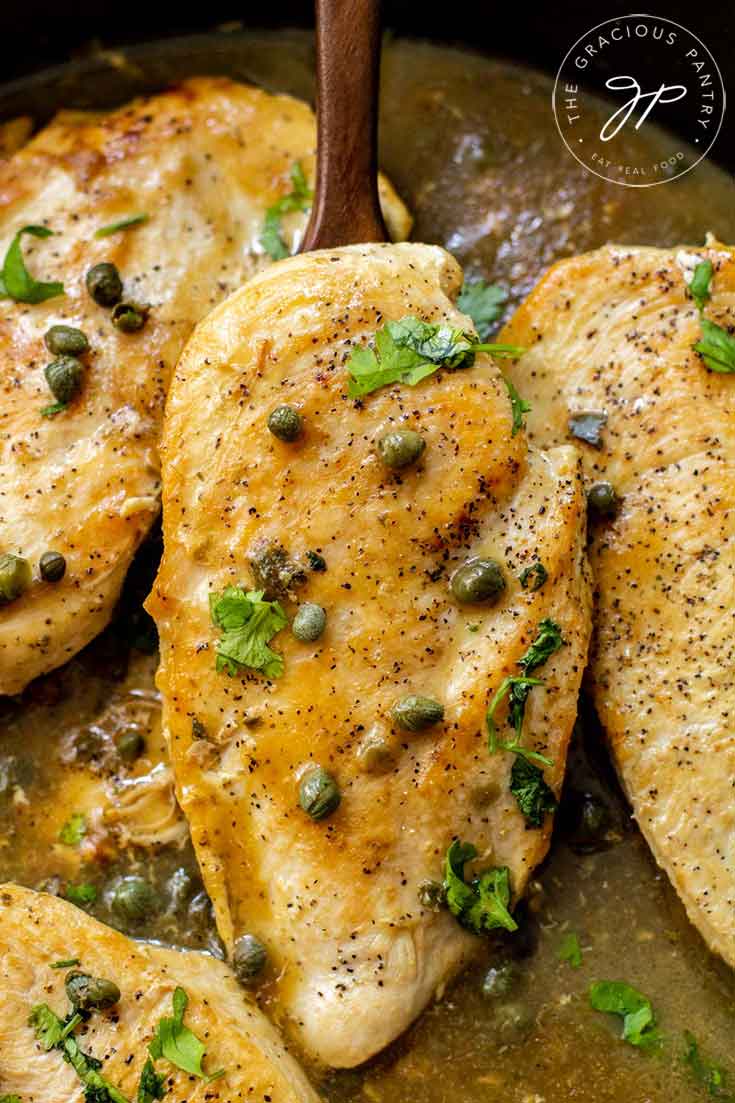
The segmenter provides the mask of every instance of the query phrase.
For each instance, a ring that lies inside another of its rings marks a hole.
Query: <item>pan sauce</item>
[[[610,777],[594,719],[587,717],[576,747],[552,854],[535,881],[518,936],[487,947],[486,962],[469,971],[404,1037],[365,1069],[318,1077],[331,1102],[428,1103],[501,1099],[510,1103],[560,1103],[571,1099],[679,1103],[707,1096],[682,1063],[684,1029],[694,1033],[704,1052],[727,1064],[735,1019],[735,977],[708,954],[665,879],[655,868]],[[548,78],[513,66],[434,46],[391,41],[386,48],[383,75],[382,165],[415,214],[415,238],[447,245],[470,272],[504,284],[517,302],[552,260],[611,241],[663,244],[700,241],[709,229],[725,241],[735,240],[735,187],[724,174],[707,165],[663,187],[630,191],[592,177],[568,156],[554,127]],[[142,556],[139,583],[128,588],[121,621],[66,668],[32,685],[20,701],[0,704],[0,791],[4,772],[12,779],[0,801],[0,876],[61,891],[67,880],[97,885],[93,914],[136,935],[220,951],[189,847],[174,810],[164,845],[136,847],[120,828],[118,783],[145,773],[163,758],[153,684],[154,658],[129,645],[141,626],[130,622],[145,590],[154,544]],[[648,1056],[619,1041],[617,1025],[589,1009],[585,991],[595,979],[625,979],[651,998],[667,1041],[660,1055]],[[226,53],[271,89],[309,94],[309,38],[277,34],[229,38]],[[121,872],[147,875],[159,892],[155,916],[127,929],[111,908],[108,886]],[[602,798],[608,817],[601,848],[582,854],[576,819],[583,790]],[[58,828],[82,802],[96,831],[80,852],[57,844]],[[108,753],[121,732],[132,725],[146,738],[146,758],[129,769]],[[506,996],[487,1000],[481,989],[488,964],[511,959],[518,979]],[[568,931],[577,932],[584,953],[581,969],[558,960],[559,943]],[[188,72],[208,71],[206,48],[187,57]],[[93,818],[103,786],[107,786],[107,813]],[[656,137],[636,137],[656,157]],[[234,68],[219,52],[218,71]],[[89,732],[98,740],[89,756]]]

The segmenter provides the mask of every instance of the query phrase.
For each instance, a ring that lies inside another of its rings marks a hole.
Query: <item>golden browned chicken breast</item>
[[[199,79],[104,115],[65,112],[0,167],[0,357],[0,435],[3,477],[0,489],[0,611],[0,694],[17,693],[34,677],[63,663],[95,636],[108,621],[132,555],[159,510],[158,434],[171,370],[196,321],[273,256],[287,255],[297,242],[307,217],[314,160],[315,122],[306,104],[222,79]],[[410,223],[404,207],[383,180],[384,208],[394,235],[404,236]]]
[[[588,639],[588,589],[583,549],[583,508],[576,450],[530,451],[499,369],[485,352],[471,352],[471,321],[453,305],[462,281],[459,266],[442,248],[419,245],[375,246],[323,251],[288,260],[254,278],[199,325],[179,363],[168,402],[163,447],[165,555],[148,607],[158,621],[162,650],[158,683],[164,698],[164,722],[178,791],[225,944],[237,955],[247,935],[267,946],[272,1004],[305,1050],[328,1065],[356,1066],[396,1037],[474,950],[477,931],[516,926],[507,910],[548,848],[554,797],[560,788]],[[491,704],[493,734],[490,749],[486,713]]]
[[[270,1100],[274,1103],[317,1103],[317,1095],[265,1016],[250,1002],[227,967],[207,955],[137,943],[98,922],[63,900],[10,884],[0,885],[0,1054],[0,1093],[36,1103],[57,1103],[85,1098],[120,1103],[166,1099],[203,1103]],[[82,1014],[65,1028],[66,1016],[71,1011]]]
[[[539,446],[550,447],[581,438],[591,507],[599,519],[592,527],[591,558],[596,587],[596,626],[591,666],[592,691],[622,781],[643,833],[680,894],[690,916],[712,948],[735,966],[735,674],[735,377],[735,258],[731,249],[715,243],[691,251],[613,246],[556,264],[508,324],[501,338],[526,346],[529,350],[512,368],[512,379],[531,403],[528,435]]]

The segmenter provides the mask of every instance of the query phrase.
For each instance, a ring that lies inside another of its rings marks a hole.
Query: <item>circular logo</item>
[[[723,121],[726,97],[722,77],[714,57],[701,40],[681,25],[660,16],[633,14],[601,22],[578,39],[562,61],[553,89],[553,108],[560,135],[570,152],[586,169],[606,180],[629,187],[648,187],[673,180],[694,168],[712,147]],[[604,94],[605,101],[591,91],[592,86]]]

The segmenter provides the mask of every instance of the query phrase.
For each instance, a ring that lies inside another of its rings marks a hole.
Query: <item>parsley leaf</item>
[[[196,1076],[210,1080],[222,1075],[221,1071],[209,1076],[202,1070],[202,1060],[205,1054],[205,1047],[192,1031],[183,1024],[183,1018],[188,1002],[188,997],[183,988],[177,987],[173,994],[173,1017],[169,1018],[165,1017],[160,1020],[155,1035],[148,1047],[150,1055],[154,1060],[163,1057],[182,1070]]]
[[[1,1096],[0,1097],[0,1103],[22,1103],[21,1099],[18,1095],[14,1094],[6,1094]]]
[[[532,827],[541,827],[547,812],[553,813],[556,809],[557,802],[553,792],[546,782],[542,770],[523,755],[519,754],[514,761],[511,771],[510,789],[528,825]]]
[[[157,1100],[161,1100],[165,1093],[165,1077],[156,1073],[152,1062],[149,1057],[142,1068],[136,1099],[136,1103],[153,1103]]]
[[[510,900],[509,871],[507,867],[492,868],[482,872],[468,884],[464,879],[464,865],[478,856],[474,845],[454,840],[446,853],[443,885],[448,908],[462,925],[477,934],[499,928],[514,932],[519,927],[508,910],[508,904]]]
[[[708,370],[718,373],[735,373],[735,338],[723,328],[701,316],[702,339],[693,346],[695,351],[701,354]]]
[[[698,263],[695,268],[689,287],[689,291],[691,296],[699,310],[702,311],[706,303],[711,298],[710,285],[713,273],[713,266],[711,261],[708,259]]]
[[[80,1014],[72,1014],[66,1021],[61,1019],[45,1004],[34,1007],[29,1018],[29,1025],[34,1028],[37,1039],[46,1051],[56,1048],[60,1050],[66,1062],[71,1065],[84,1085],[84,1095],[87,1103],[129,1103],[129,1100],[98,1072],[102,1062],[82,1051],[72,1033],[83,1020]]]
[[[544,565],[540,560],[536,560],[535,562],[524,569],[519,576],[519,580],[522,588],[534,592],[538,590],[544,585],[548,578],[548,573]]]
[[[34,225],[27,225],[17,232],[6,253],[0,275],[0,298],[7,297],[19,302],[37,304],[64,293],[63,283],[57,282],[43,282],[35,280],[26,268],[21,245],[22,235],[30,235],[39,238],[46,238],[53,235],[53,231],[44,226]]]
[[[81,813],[75,811],[63,826],[59,833],[59,840],[66,845],[74,846],[79,844],[86,834],[87,830],[86,817]]]
[[[623,1020],[622,1040],[634,1046],[645,1049],[660,1045],[661,1039],[660,1033],[655,1025],[655,1017],[650,1000],[632,986],[620,981],[600,981],[591,985],[589,992],[590,1005],[596,1010],[621,1016]]]
[[[493,323],[499,319],[503,311],[503,305],[507,300],[508,294],[501,286],[489,284],[482,279],[464,283],[457,300],[457,306],[464,313],[470,316],[481,339],[485,340],[491,333]]]
[[[267,646],[269,642],[287,623],[287,618],[279,602],[263,601],[264,591],[246,591],[240,586],[229,586],[220,595],[210,594],[210,611],[213,624],[222,630],[223,634],[217,642],[216,655],[216,671],[226,670],[231,676],[246,668],[263,672],[269,679],[283,675],[284,666],[282,657]]]
[[[139,213],[121,219],[113,223],[98,228],[95,232],[95,238],[103,238],[112,235],[117,232],[126,230],[148,222],[150,217],[147,213]]]
[[[520,396],[511,380],[504,376],[502,377],[508,391],[512,412],[512,423],[511,436],[515,436],[517,432],[523,428],[523,415],[531,411],[531,405]]]
[[[727,1103],[733,1103],[735,1096],[729,1092],[727,1081],[728,1077],[725,1069],[701,1055],[697,1041],[689,1031],[684,1031],[684,1037],[687,1047],[683,1060],[689,1067],[695,1079],[706,1089],[709,1096]]]
[[[560,649],[564,642],[561,634],[561,630],[558,624],[550,618],[544,618],[539,624],[537,637],[517,663],[527,675],[547,661],[550,656]]]
[[[569,932],[564,937],[559,948],[558,955],[559,960],[563,962],[567,962],[574,968],[580,968],[582,964],[582,953],[577,934],[574,932]]]
[[[50,968],[55,969],[64,969],[80,965],[81,963],[80,959],[76,958],[71,958],[58,961],[50,964]]]
[[[291,173],[292,190],[267,209],[260,237],[260,244],[273,260],[282,259],[290,255],[281,235],[281,220],[283,215],[295,211],[308,211],[314,194],[307,184],[301,165],[297,162],[292,166]]]
[[[81,883],[77,885],[71,883],[67,883],[64,895],[65,899],[79,907],[83,907],[95,902],[97,898],[97,888],[92,883]]]

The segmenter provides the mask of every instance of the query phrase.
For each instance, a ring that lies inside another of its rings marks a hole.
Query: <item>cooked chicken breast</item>
[[[355,1066],[386,1045],[406,1027],[478,944],[446,910],[433,910],[418,894],[423,882],[441,880],[445,855],[453,838],[476,845],[480,867],[508,867],[514,899],[549,846],[550,818],[529,829],[508,786],[514,754],[488,751],[484,716],[490,699],[536,637],[543,618],[554,618],[566,642],[538,672],[545,682],[529,695],[522,741],[552,760],[545,779],[558,793],[585,659],[589,620],[583,541],[584,510],[575,449],[530,453],[522,431],[513,435],[510,400],[497,365],[483,352],[468,369],[433,374],[416,386],[386,386],[355,402],[348,399],[346,360],[355,346],[368,346],[380,325],[411,314],[471,331],[471,321],[453,306],[463,278],[456,262],[438,246],[354,246],[296,257],[260,274],[212,313],[196,330],[177,368],[168,403],[163,445],[164,557],[148,606],[158,623],[162,649],[158,683],[164,698],[164,722],[177,788],[227,948],[247,931],[268,946],[273,1004],[304,1050],[331,1066]],[[253,589],[264,578],[281,596],[289,620],[307,602],[326,610],[326,630],[316,642],[305,642],[286,627],[271,641],[284,666],[282,676],[217,671],[210,597],[237,583]],[[498,561],[507,586],[497,604],[459,604],[449,589],[454,570],[474,556]],[[376,455],[376,442],[386,431],[409,427],[420,434],[426,450],[414,465],[392,474]],[[299,798],[316,765],[331,774],[342,795],[339,809],[319,821],[310,819]],[[424,695],[443,707],[443,720],[412,734],[391,719],[393,706],[407,695]],[[304,428],[299,440],[286,444],[268,432],[269,413],[284,402],[298,409]],[[541,559],[549,576],[542,589],[523,589],[517,575]]]
[[[574,413],[595,411],[606,415],[599,448],[583,444],[586,482],[610,481],[622,501],[615,518],[592,526],[591,558],[596,586],[596,626],[591,665],[591,688],[621,778],[645,837],[678,891],[692,920],[712,948],[735,966],[735,680],[733,676],[735,580],[735,378],[710,371],[692,346],[703,337],[698,311],[686,288],[696,262],[709,259],[715,269],[704,317],[726,328],[735,326],[735,258],[731,249],[715,244],[690,251],[614,246],[555,264],[500,336],[529,348],[512,370],[514,382],[531,405],[529,435],[538,446],[553,447],[571,439],[567,421]]]
[[[293,190],[290,175],[296,164],[312,179],[315,143],[315,118],[305,104],[221,79],[189,80],[172,92],[139,101],[107,115],[64,113],[0,167],[0,257],[4,257],[16,233],[27,224],[44,224],[56,235],[42,240],[26,234],[21,242],[26,267],[36,281],[63,281],[64,294],[35,305],[0,298],[0,435],[3,478],[0,490],[0,554],[13,553],[29,560],[34,579],[24,595],[0,610],[0,694],[17,693],[34,677],[65,662],[99,632],[108,621],[133,553],[159,510],[158,436],[170,373],[196,321],[270,259],[260,241],[267,209]],[[53,417],[40,412],[54,403],[43,369],[55,357],[44,347],[44,333],[56,323],[81,328],[89,342],[82,393]],[[134,334],[112,326],[110,310],[93,301],[84,283],[87,270],[101,262],[115,263],[124,282],[124,298],[151,307],[145,327]],[[384,209],[394,235],[405,236],[410,222],[404,207],[383,180]],[[39,558],[50,549],[66,556],[66,573],[61,581],[49,584],[39,578]],[[284,214],[281,230],[287,249],[295,247],[307,217],[304,209]],[[98,239],[95,231],[137,214],[149,216],[146,222]]]
[[[107,1010],[98,1010],[72,1034],[83,1053],[100,1061],[99,1073],[127,1100],[141,1099],[137,1090],[150,1045],[162,1018],[172,1016],[173,991],[180,986],[188,997],[183,1022],[207,1048],[202,1068],[207,1076],[224,1069],[222,1077],[208,1080],[181,1070],[163,1055],[155,1061],[155,1072],[165,1078],[166,1099],[231,1103],[237,1100],[271,1100],[275,1103],[317,1103],[317,1095],[265,1016],[250,1002],[227,967],[207,955],[137,943],[98,922],[63,900],[6,883],[0,887],[0,1092],[34,1103],[55,1103],[82,1100],[84,1084],[58,1048],[45,1051],[28,1019],[35,1007],[44,1004],[62,1020],[70,1007],[64,980],[73,970],[114,982],[120,992],[120,1000]],[[71,959],[80,962],[64,969],[53,965]]]

